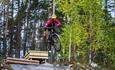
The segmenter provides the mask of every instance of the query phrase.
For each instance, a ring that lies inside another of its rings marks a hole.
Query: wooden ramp
[[[47,59],[48,59],[48,51],[38,51],[30,50],[30,52],[29,50],[27,54],[26,52],[25,59],[31,60],[38,59],[39,60],[40,59],[44,59],[42,60]]]
[[[9,64],[39,64],[39,61],[35,60],[29,60],[16,58],[12,58],[8,57],[6,60],[6,63]]]

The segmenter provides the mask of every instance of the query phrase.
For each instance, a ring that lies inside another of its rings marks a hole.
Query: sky
[[[108,11],[112,11],[110,12],[111,16],[115,18],[115,5],[115,0],[108,0],[108,5],[113,6],[114,6],[114,7],[108,7]]]
[[[111,12],[111,16],[115,18],[115,10]]]

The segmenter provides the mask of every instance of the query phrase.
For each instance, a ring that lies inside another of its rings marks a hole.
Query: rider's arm
[[[58,20],[56,20],[57,24],[61,25],[61,22]]]
[[[60,26],[61,24],[62,23],[58,20],[56,20],[57,25],[55,26]]]
[[[47,21],[45,25],[47,27],[51,22],[52,24],[52,20],[51,19]]]

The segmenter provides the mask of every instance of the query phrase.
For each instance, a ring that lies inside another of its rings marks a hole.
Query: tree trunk
[[[71,43],[72,39],[71,41],[72,37],[72,29],[70,25],[70,39],[69,50],[69,63],[71,60],[71,49],[72,41]]]
[[[4,26],[4,32],[3,45],[3,55],[5,59],[6,57],[6,52],[7,54],[6,50],[7,51],[6,38],[7,25],[8,22],[5,22],[6,17],[5,16],[5,5],[4,7],[4,24],[3,22]]]
[[[16,25],[17,23],[16,29],[17,27],[16,38],[16,46],[17,44],[16,49],[16,57],[19,58],[20,58],[20,54],[21,44],[21,31],[20,33],[21,29],[21,21],[18,19],[17,18]],[[18,12],[20,8],[20,1],[18,1]],[[19,14],[16,15],[19,16]]]

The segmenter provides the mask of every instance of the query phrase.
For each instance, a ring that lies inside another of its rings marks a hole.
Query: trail
[[[46,63],[45,64],[31,65],[24,65],[16,64],[12,64],[10,65],[13,70],[70,70],[70,68],[65,66],[61,67],[63,66],[56,66],[52,64]]]

